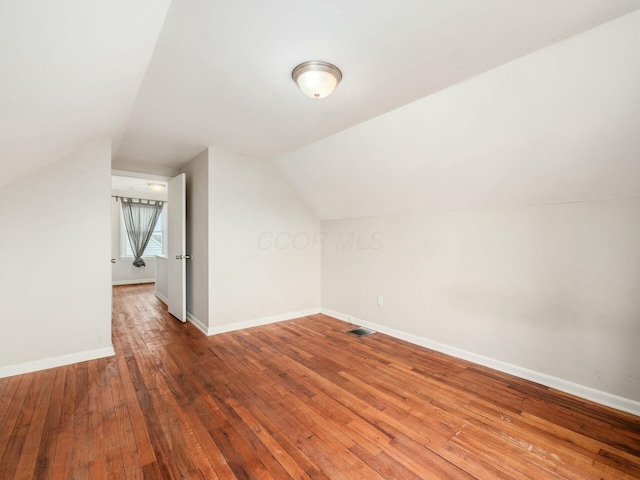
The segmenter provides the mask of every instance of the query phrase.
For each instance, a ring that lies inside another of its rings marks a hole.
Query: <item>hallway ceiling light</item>
[[[153,191],[156,192],[162,192],[165,190],[166,186],[167,185],[156,183],[148,183],[149,188]]]
[[[329,63],[320,61],[308,61],[299,65],[293,70],[292,77],[303,93],[312,98],[324,98],[332,93],[342,78],[342,73],[337,67]]]

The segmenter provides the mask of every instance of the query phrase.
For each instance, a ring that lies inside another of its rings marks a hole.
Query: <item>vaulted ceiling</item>
[[[292,0],[265,1],[259,0],[58,0],[25,0],[0,3],[0,186],[47,165],[81,145],[101,137],[112,137],[115,158],[121,162],[144,162],[155,165],[178,166],[208,146],[270,159],[278,158],[355,125],[640,8],[640,0],[484,0],[397,0],[393,1],[333,0],[313,4]],[[330,61],[341,68],[345,78],[332,97],[318,101],[302,96],[290,79],[291,70],[299,63],[314,59]]]
[[[365,122],[279,158],[274,162],[323,219],[362,217],[431,211],[508,207],[640,197],[640,15],[638,11],[515,60],[429,96]]]
[[[36,0],[0,1],[0,187],[58,160],[67,154],[94,140],[110,136],[116,145],[123,134],[169,7],[170,0],[62,0],[58,1]]]

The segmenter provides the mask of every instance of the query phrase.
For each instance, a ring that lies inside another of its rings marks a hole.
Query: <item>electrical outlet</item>
[[[383,306],[383,301],[384,303],[383,295],[382,297],[381,295],[377,297],[377,303],[379,306]]]

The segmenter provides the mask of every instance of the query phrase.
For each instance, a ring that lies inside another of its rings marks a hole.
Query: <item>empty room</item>
[[[320,2],[242,0],[24,0],[0,2],[0,377],[0,479],[640,479],[640,0],[357,0]]]

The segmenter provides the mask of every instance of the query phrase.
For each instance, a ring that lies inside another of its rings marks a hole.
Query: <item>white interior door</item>
[[[187,258],[186,251],[186,175],[182,173],[168,181],[168,312],[182,322],[186,322],[186,262]]]

